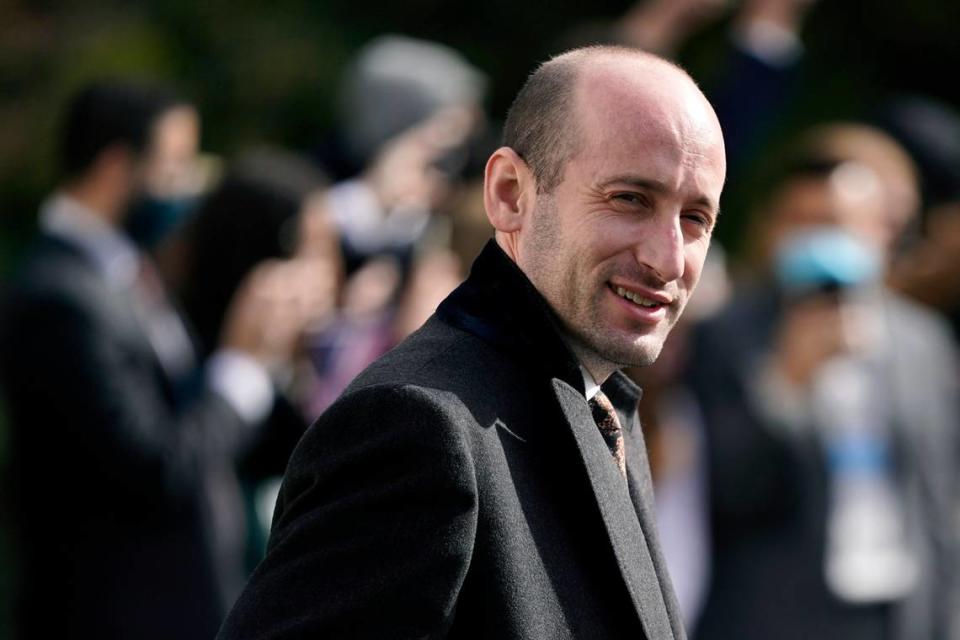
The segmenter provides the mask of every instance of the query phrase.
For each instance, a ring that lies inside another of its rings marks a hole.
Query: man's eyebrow
[[[648,178],[630,174],[624,174],[605,181],[601,184],[601,188],[606,188],[613,184],[628,184],[636,187],[643,188],[659,193],[667,193],[672,189],[665,183],[656,179]],[[715,203],[705,196],[703,196],[693,201],[694,204],[701,205],[706,207],[711,210],[715,218],[718,218],[720,214],[720,208],[719,203]]]

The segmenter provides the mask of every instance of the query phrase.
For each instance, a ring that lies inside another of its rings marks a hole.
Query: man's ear
[[[501,147],[493,153],[486,164],[484,186],[484,203],[488,218],[495,229],[500,232],[509,233],[518,231],[523,225],[527,216],[535,205],[536,195],[535,179],[526,162],[510,147]]]

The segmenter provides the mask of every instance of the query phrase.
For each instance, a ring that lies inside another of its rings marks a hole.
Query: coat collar
[[[578,361],[562,338],[560,322],[544,298],[517,265],[508,257],[494,240],[490,240],[473,264],[469,277],[438,307],[437,316],[444,321],[479,337],[500,350],[514,354],[518,363],[548,378],[560,379],[583,395],[584,384]],[[632,426],[635,409],[640,397],[640,389],[621,372],[615,372],[601,387],[621,414],[625,426]]]
[[[518,362],[525,367],[539,369],[550,377],[558,377],[583,393],[583,381],[576,359],[561,337],[558,320],[542,296],[518,266],[508,257],[494,240],[490,240],[473,264],[469,277],[438,307],[437,314],[443,321],[476,335],[500,350],[515,354]]]

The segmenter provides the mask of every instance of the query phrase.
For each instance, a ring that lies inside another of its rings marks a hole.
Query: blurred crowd
[[[367,43],[348,64],[334,93],[339,126],[322,145],[300,151],[264,146],[219,159],[200,150],[201,108],[171,89],[132,77],[88,84],[64,106],[59,139],[60,178],[39,210],[35,243],[5,287],[0,337],[0,377],[10,444],[4,497],[13,531],[16,637],[41,638],[83,634],[103,638],[211,638],[263,552],[280,477],[299,436],[362,369],[420,326],[463,277],[491,233],[482,202],[483,165],[499,138],[496,120],[482,108],[492,79],[446,45],[386,34]],[[764,167],[764,188],[750,195],[747,230],[736,257],[715,242],[697,293],[654,366],[629,372],[645,390],[640,409],[654,477],[661,537],[689,634],[694,638],[960,639],[960,495],[960,413],[956,356],[960,320],[960,113],[924,95],[892,99],[858,121],[824,119],[772,153],[763,144],[797,91],[806,52],[801,30],[813,0],[744,0],[736,9],[720,70],[706,88],[724,128],[732,184],[749,168]],[[557,38],[558,47],[604,42],[642,48],[669,57],[730,8],[718,0],[646,0],[610,23],[575,26]]]

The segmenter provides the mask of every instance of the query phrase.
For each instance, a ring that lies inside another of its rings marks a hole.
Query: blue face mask
[[[775,258],[776,277],[784,290],[793,293],[810,293],[854,287],[872,282],[881,276],[882,260],[879,251],[838,227],[824,226],[797,232],[781,243]]]
[[[128,233],[137,245],[146,250],[154,249],[187,219],[197,207],[198,199],[194,197],[161,198],[149,195],[143,195],[132,202],[127,213],[125,225]]]

